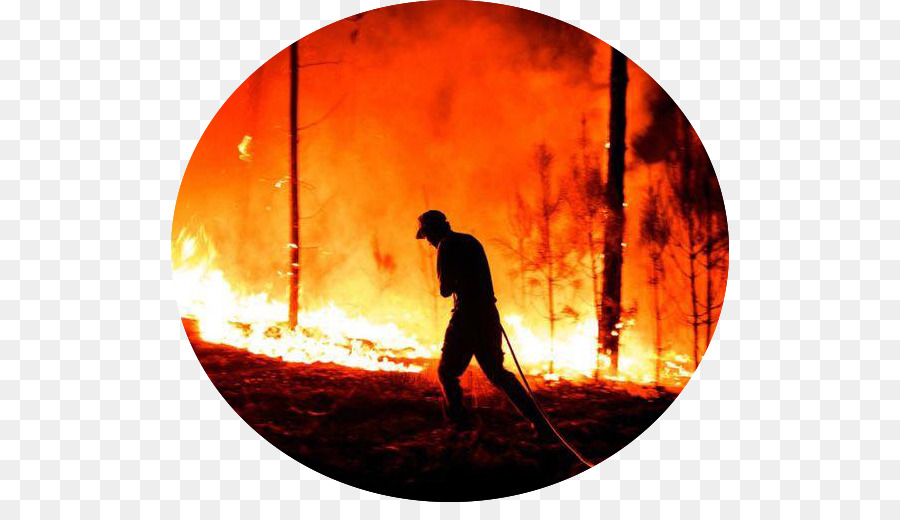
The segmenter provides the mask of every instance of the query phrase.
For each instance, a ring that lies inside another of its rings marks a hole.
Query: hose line
[[[515,353],[505,329],[501,326],[501,330],[516,366],[519,374],[530,397],[545,422],[561,443],[582,463],[589,468],[594,467],[594,463],[589,461],[579,452],[564,438],[551,421],[537,400],[527,380]]]

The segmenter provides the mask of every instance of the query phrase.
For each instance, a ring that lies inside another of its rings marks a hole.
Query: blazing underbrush
[[[478,429],[462,434],[444,426],[439,386],[432,366],[419,373],[369,371],[323,363],[307,364],[287,363],[274,358],[223,345],[212,345],[190,336],[198,358],[215,386],[240,416],[264,438],[290,456],[313,469],[348,484],[388,495],[427,500],[473,500],[518,494],[553,484],[585,469],[558,443],[537,440],[512,406],[487,382],[474,362],[462,380]],[[576,384],[565,382],[548,383],[538,379],[530,380],[542,405],[564,435],[590,459],[600,462],[624,447],[655,421],[673,401],[675,394],[640,385],[605,381]]]

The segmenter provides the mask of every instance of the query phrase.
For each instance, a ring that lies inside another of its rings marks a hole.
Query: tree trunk
[[[609,150],[606,189],[608,217],[604,233],[603,253],[604,257],[602,313],[600,332],[603,338],[603,347],[610,356],[612,373],[618,373],[619,344],[621,305],[623,246],[625,218],[624,211],[625,136],[626,122],[627,62],[625,56],[615,49],[612,49],[610,80]]]
[[[548,260],[548,274],[547,278],[548,290],[549,326],[550,332],[550,356],[549,373],[554,374],[555,356],[555,346],[554,344],[556,316],[554,311],[555,307],[553,290],[554,280],[552,253],[548,234],[547,244]],[[546,222],[549,230],[549,218]]]
[[[550,340],[550,357],[549,372],[553,375],[555,366],[555,347],[554,342],[556,318],[554,296],[554,286],[556,282],[555,259],[552,244],[552,229],[553,219],[559,205],[559,200],[553,201],[552,188],[549,169],[553,159],[552,153],[542,142],[537,148],[535,157],[541,189],[541,201],[539,229],[541,244],[540,258],[547,285],[547,297]]]
[[[694,369],[696,370],[700,363],[699,338],[700,314],[697,287],[697,233],[695,221],[695,208],[684,200],[685,208],[682,212],[683,218],[687,219],[688,243],[689,273],[691,300],[691,322],[693,337],[693,349]],[[683,116],[682,123],[683,145],[683,154],[681,162],[682,174],[682,180],[686,190],[691,190],[696,185],[693,181],[694,169],[692,161],[692,147],[691,128],[687,117]]]
[[[298,47],[299,43],[295,41],[290,48],[290,205],[291,230],[290,241],[290,282],[289,305],[289,325],[292,330],[298,325],[299,300],[300,268],[300,235],[298,177],[298,70]]]
[[[713,289],[712,276],[715,269],[713,257],[713,245],[714,241],[713,230],[713,213],[712,208],[710,180],[704,178],[705,224],[705,248],[706,292],[705,297],[706,301],[705,332],[705,344],[704,351],[709,346],[711,339],[713,320]]]
[[[653,264],[654,273],[651,282],[653,286],[653,295],[655,318],[656,323],[655,334],[656,364],[655,378],[657,385],[661,385],[661,360],[662,352],[661,329],[661,312],[659,296],[659,285],[661,281],[660,275],[661,269],[661,253],[653,259]]]
[[[595,379],[599,379],[601,367],[600,367],[602,340],[601,326],[602,312],[599,272],[597,270],[597,247],[592,230],[588,232],[588,244],[589,250],[593,300],[594,306],[595,316],[598,325],[597,348],[597,353],[595,373]]]
[[[696,254],[692,245],[689,255],[689,272],[692,312],[692,317],[691,322],[693,334],[693,349],[694,369],[696,370],[699,365],[700,360],[699,343],[699,332],[700,318],[698,306],[697,284],[696,261]],[[692,218],[689,222],[689,236],[695,235],[693,228]],[[689,241],[693,244],[694,239],[689,237]]]

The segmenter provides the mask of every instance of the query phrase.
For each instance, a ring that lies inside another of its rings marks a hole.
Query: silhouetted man
[[[437,273],[440,283],[440,292],[443,297],[454,297],[453,313],[446,331],[438,372],[444,395],[444,408],[448,419],[458,427],[465,429],[472,426],[462,402],[462,391],[459,380],[474,356],[488,379],[498,388],[504,392],[520,413],[529,419],[537,432],[544,434],[547,428],[536,406],[514,375],[503,367],[502,335],[489,266],[483,247],[473,236],[452,231],[445,215],[441,211],[431,210],[419,215],[419,227],[416,238],[425,239],[437,249]]]

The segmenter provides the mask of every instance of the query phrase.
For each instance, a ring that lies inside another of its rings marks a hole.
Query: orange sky
[[[551,173],[559,183],[569,174],[584,114],[596,154],[602,154],[607,135],[609,46],[574,26],[522,9],[475,2],[410,3],[368,12],[359,19],[336,22],[301,40],[301,64],[340,62],[302,68],[300,75],[300,125],[315,124],[300,133],[299,163],[302,182],[302,276],[304,305],[315,306],[330,302],[373,316],[412,325],[421,335],[436,335],[431,314],[431,268],[423,269],[423,244],[414,239],[417,215],[429,207],[443,210],[456,229],[475,234],[487,248],[502,312],[527,312],[539,317],[540,292],[531,308],[523,308],[514,296],[516,286],[509,274],[515,261],[495,242],[508,237],[507,205],[518,189],[534,201],[538,184],[532,161],[534,145],[544,140],[557,156]],[[220,252],[221,266],[232,281],[249,290],[266,290],[276,298],[286,297],[287,279],[277,274],[288,266],[288,186],[276,182],[288,175],[288,52],[282,51],[257,70],[225,103],[202,136],[185,173],[176,208],[173,233],[203,225]],[[663,174],[662,166],[648,167],[630,153],[627,158],[626,199],[629,203],[624,302],[645,300],[644,259],[637,245],[638,208],[649,176]],[[661,93],[657,84],[638,67],[629,64],[627,140],[645,133],[651,124],[648,101]],[[573,307],[589,313],[590,298],[582,288],[562,291]],[[241,160],[238,146],[246,134],[252,137],[249,161]],[[565,247],[564,222],[559,222],[560,247]]]

